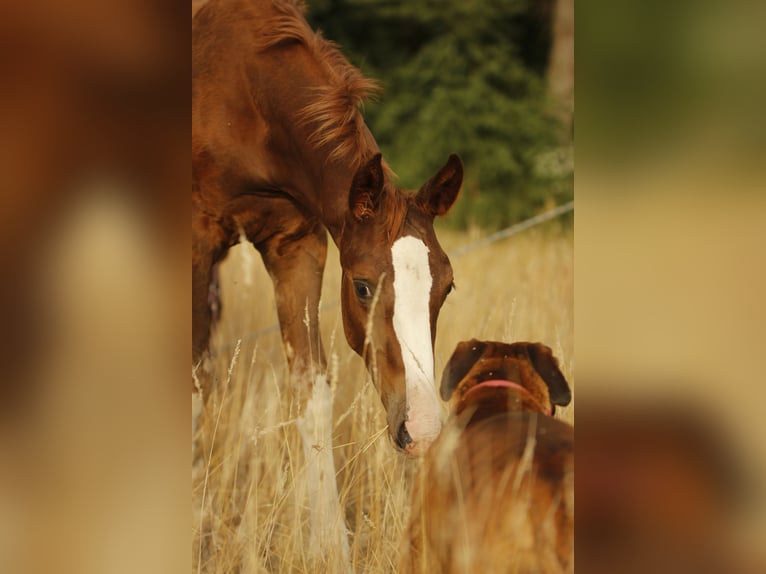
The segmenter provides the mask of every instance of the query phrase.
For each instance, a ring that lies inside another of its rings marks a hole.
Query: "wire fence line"
[[[512,236],[574,210],[574,199],[555,208],[512,225],[475,241],[452,250],[447,254],[451,258],[455,258],[480,248]],[[281,325],[277,323],[251,333],[239,339],[240,342],[248,342],[256,340],[261,337],[279,331]],[[341,303],[338,299],[320,307],[320,312],[338,307]],[[218,347],[223,350],[233,348],[238,343],[229,343]]]
[[[573,200],[548,211],[508,227],[469,244],[460,247],[448,253],[448,257],[458,257],[476,249],[491,244],[552,219],[566,213],[574,210],[574,202]]]

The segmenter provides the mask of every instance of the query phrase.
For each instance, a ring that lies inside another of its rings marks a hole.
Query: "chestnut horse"
[[[319,333],[318,311],[328,232],[339,249],[342,272],[341,300],[344,330],[349,345],[364,358],[385,407],[390,434],[398,448],[412,455],[421,454],[441,431],[440,407],[434,384],[433,347],[438,313],[453,284],[452,268],[434,233],[433,220],[451,207],[462,183],[463,165],[455,154],[416,194],[398,189],[360,112],[360,103],[376,89],[375,83],[363,77],[334,46],[309,28],[300,3],[284,0],[210,0],[192,18],[192,113],[193,359],[195,365],[208,347],[211,316],[207,297],[214,267],[243,234],[258,250],[273,281],[283,342],[290,373],[291,390],[297,395],[302,414],[298,421],[307,457],[321,458],[314,465],[316,488],[338,501],[334,478],[330,436],[332,400],[325,379],[326,361]],[[312,513],[312,530],[326,528],[327,520]]]

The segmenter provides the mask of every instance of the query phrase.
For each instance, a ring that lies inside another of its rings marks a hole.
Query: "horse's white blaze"
[[[429,305],[432,280],[428,258],[428,248],[421,240],[411,236],[404,236],[395,241],[392,247],[392,260],[394,271],[394,304],[393,327],[401,349],[406,381],[406,428],[415,444],[432,442],[440,432],[441,426],[439,403],[434,383],[434,372]]]

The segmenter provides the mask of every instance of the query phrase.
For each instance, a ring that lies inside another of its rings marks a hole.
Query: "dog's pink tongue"
[[[472,394],[483,388],[506,388],[523,391],[521,392],[534,401],[537,402],[527,389],[521,385],[512,381],[504,380],[488,380],[480,383],[469,389],[465,393],[462,398],[463,401]],[[543,408],[542,412],[547,415],[551,415],[551,410]]]
[[[526,389],[522,386],[518,384],[511,381],[503,380],[488,380],[480,383],[471,388],[466,392],[464,396],[467,396],[481,388],[486,388],[490,387],[501,388],[501,387],[514,389],[518,389],[526,392]]]

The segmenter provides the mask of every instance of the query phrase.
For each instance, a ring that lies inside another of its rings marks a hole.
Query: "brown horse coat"
[[[358,107],[376,88],[332,44],[310,29],[298,2],[261,0],[210,0],[193,17],[192,128],[193,360],[196,364],[208,345],[211,315],[208,300],[213,267],[244,234],[260,252],[275,285],[278,313],[294,390],[302,400],[311,395],[311,386],[327,365],[318,330],[318,308],[328,232],[339,248],[343,275],[341,295],[345,333],[350,346],[366,360],[387,411],[390,435],[399,447],[413,453],[423,450],[439,434],[438,405],[433,383],[433,337],[439,310],[452,284],[452,269],[433,231],[433,218],[446,212],[457,196],[462,180],[462,164],[455,155],[416,195],[398,190]],[[395,280],[407,284],[407,272],[422,279],[416,301],[406,294],[396,297]],[[402,318],[414,307],[419,325],[402,325]]]

